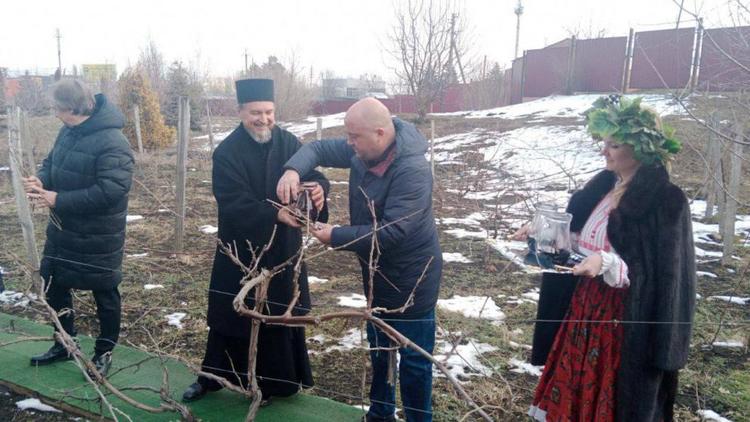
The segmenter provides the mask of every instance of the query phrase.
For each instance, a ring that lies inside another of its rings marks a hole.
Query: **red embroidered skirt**
[[[569,421],[584,422],[613,422],[615,417],[615,387],[620,360],[621,343],[623,334],[622,325],[610,321],[622,319],[626,289],[610,287],[600,280],[588,278],[582,281],[576,289],[566,318],[558,332],[549,355],[529,414],[540,421],[555,422]]]

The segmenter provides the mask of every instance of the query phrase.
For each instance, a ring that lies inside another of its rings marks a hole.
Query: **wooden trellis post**
[[[12,183],[14,191],[18,215],[27,252],[28,262],[35,272],[39,270],[39,263],[40,259],[36,243],[34,232],[34,226],[28,200],[24,189],[22,180],[23,156],[21,148],[21,112],[19,107],[11,107],[8,114],[8,128],[9,158],[12,176]]]
[[[724,220],[722,231],[723,249],[722,264],[727,266],[732,260],[732,255],[735,250],[734,237],[735,233],[736,217],[738,205],[737,199],[739,194],[739,189],[741,174],[743,147],[741,143],[743,138],[743,128],[741,123],[738,123],[735,128],[736,140],[731,147],[731,154],[729,176],[729,183],[727,189],[725,212],[723,216]]]
[[[190,118],[189,97],[179,97],[178,120],[178,136],[177,157],[176,180],[176,201],[175,248],[175,252],[180,254],[183,250],[184,242],[184,232],[185,212],[186,208],[185,201],[186,177],[186,171],[190,125]]]
[[[139,154],[143,154],[143,145],[141,129],[140,122],[140,113],[139,106],[135,105],[133,110],[134,116],[134,122],[137,141],[138,150]]]

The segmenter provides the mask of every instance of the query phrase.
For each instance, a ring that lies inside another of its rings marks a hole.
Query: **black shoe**
[[[199,383],[195,382],[188,387],[183,394],[182,399],[185,402],[191,402],[196,401],[202,398],[209,391]]]
[[[95,367],[97,372],[105,379],[107,375],[112,363],[112,355],[111,351],[101,354],[95,354],[93,358],[92,357],[92,362]],[[90,371],[87,370],[89,377],[95,380],[95,375]]]
[[[47,365],[59,361],[70,360],[74,357],[70,354],[68,352],[62,344],[55,342],[55,344],[46,352],[42,354],[30,357],[30,364],[34,366],[38,366]]]

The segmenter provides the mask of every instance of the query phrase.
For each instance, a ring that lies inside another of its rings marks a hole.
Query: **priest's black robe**
[[[268,243],[275,227],[276,231],[272,246],[263,257],[260,267],[271,268],[295,255],[301,245],[302,238],[301,231],[276,221],[277,210],[267,199],[280,202],[276,194],[276,185],[284,171],[283,165],[302,145],[292,133],[277,127],[273,128],[271,141],[263,145],[252,139],[241,124],[216,148],[213,157],[213,191],[218,207],[218,238],[225,244],[236,244],[242,263],[249,264],[251,257],[247,241],[258,251]],[[251,320],[238,315],[233,308],[232,301],[239,290],[243,274],[238,266],[217,247],[209,286],[208,323],[211,331],[203,364],[204,370],[215,373],[237,383],[245,384]],[[304,328],[262,325],[258,346],[258,359],[256,367],[259,384],[264,396],[285,396],[296,393],[300,385],[312,386],[313,382],[304,336]],[[291,266],[274,277],[269,286],[266,313],[277,315],[282,314],[292,299],[294,270]],[[300,297],[293,310],[294,315],[303,315],[309,312],[311,304],[306,269],[303,265],[299,280]],[[330,184],[320,172],[314,171],[302,176],[302,181],[316,181],[328,192]],[[198,381],[211,390],[219,389],[219,385],[201,377]],[[253,306],[254,291],[250,291],[247,302],[249,307]],[[318,220],[327,221],[327,207]]]

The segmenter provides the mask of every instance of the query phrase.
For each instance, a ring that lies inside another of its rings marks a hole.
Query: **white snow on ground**
[[[280,126],[290,132],[297,136],[300,136],[317,131],[317,117],[311,116],[306,118],[304,122],[281,124]],[[345,113],[343,112],[331,115],[321,116],[323,129],[341,126],[345,125],[344,124]]]
[[[715,274],[710,272],[702,271],[697,271],[697,276],[702,277],[716,278],[719,277]]]
[[[126,218],[126,222],[132,222],[136,221],[141,220],[144,218],[142,215],[127,215]]]
[[[741,305],[746,305],[750,304],[750,297],[744,298],[746,297],[726,296],[711,296],[707,298],[710,300],[719,300]]]
[[[218,228],[214,226],[210,225],[204,225],[199,228],[199,229],[202,233],[207,234],[214,234],[218,232]]]
[[[31,300],[36,300],[37,295],[32,293],[26,295],[22,292],[17,292],[10,290],[6,290],[0,293],[0,305],[10,305],[23,308],[27,306]]]
[[[367,298],[359,294],[353,293],[348,296],[338,296],[338,303],[340,306],[344,306],[356,308],[365,308],[367,304]]]
[[[469,318],[478,318],[490,320],[494,322],[505,320],[505,315],[491,297],[483,296],[470,296],[464,297],[455,295],[450,299],[439,299],[437,304],[439,308],[449,311],[460,313]]]
[[[324,278],[320,278],[315,276],[308,276],[308,283],[311,284],[321,284],[326,283],[330,280]]]
[[[717,422],[733,422],[728,419],[721,416],[712,410],[698,410],[696,413],[700,416],[706,421]]]
[[[536,366],[524,361],[514,358],[510,358],[509,363],[513,368],[509,371],[517,373],[526,373],[530,374],[534,376],[541,376],[542,372],[543,366]]]
[[[457,238],[470,238],[485,239],[488,235],[486,231],[480,228],[479,231],[469,231],[464,229],[460,229],[456,228],[457,229],[452,229],[444,231],[444,232],[453,236]]]
[[[481,343],[471,339],[467,339],[467,344],[460,344],[455,347],[451,342],[444,340],[439,340],[436,342],[434,356],[436,360],[446,366],[450,373],[460,381],[465,381],[472,376],[487,376],[492,374],[492,369],[486,366],[480,359],[481,354],[497,350],[497,348],[489,344]],[[441,372],[433,365],[433,375],[437,377],[444,377],[443,373]]]
[[[460,253],[451,253],[443,252],[442,255],[443,261],[446,262],[467,263],[471,263],[472,261]]]
[[[4,167],[0,167],[0,171],[10,171],[10,167],[6,166],[2,166]]]
[[[328,182],[332,185],[347,185],[349,184],[348,181],[330,181]]]
[[[182,323],[182,319],[186,317],[186,314],[181,312],[176,312],[178,313],[173,313],[165,316],[165,317],[168,321],[168,325],[172,325],[177,327],[178,329],[182,329],[183,327]]]
[[[366,335],[363,335],[363,332],[358,328],[352,328],[339,340],[337,345],[326,348],[325,352],[336,350],[344,351],[351,350],[357,348],[363,347],[367,347]]]
[[[715,347],[724,348],[733,348],[744,349],[745,345],[742,341],[736,340],[729,340],[727,341],[716,341],[711,344]]]
[[[480,226],[481,222],[475,219],[471,218],[453,218],[448,217],[439,219],[439,224],[452,225],[461,224],[459,225]]]
[[[432,114],[436,116],[463,116],[467,118],[479,118],[494,117],[508,119],[535,117],[541,122],[543,118],[556,117],[565,117],[582,118],[583,113],[591,107],[593,102],[602,95],[596,94],[585,94],[583,95],[561,96],[555,95],[523,103],[490,109],[474,111],[463,111]],[[682,115],[686,113],[680,105],[672,100],[671,96],[665,95],[650,94],[642,95],[643,103],[653,108],[661,115]],[[629,95],[626,97],[634,97],[638,95]]]
[[[144,287],[145,290],[150,290],[160,288],[164,288],[164,286],[160,284],[145,284]]]
[[[539,302],[539,296],[540,290],[539,288],[535,288],[531,290],[531,291],[523,293],[521,296],[525,298],[529,299],[535,302]]]
[[[136,254],[127,254],[126,257],[129,258],[137,259],[138,258],[142,258],[148,256],[148,253],[138,253]]]
[[[39,399],[33,398],[29,398],[16,402],[16,406],[21,410],[34,410],[46,412],[50,412],[61,413],[61,411],[53,407],[43,403]]]

